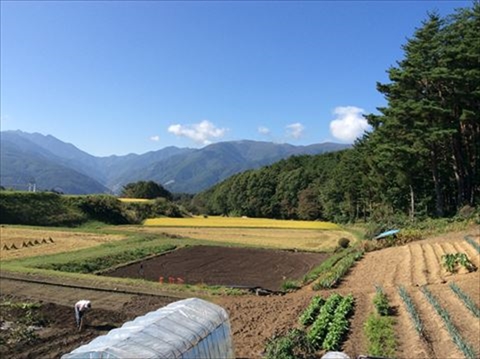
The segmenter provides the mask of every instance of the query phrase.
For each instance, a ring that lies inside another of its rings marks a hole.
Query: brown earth
[[[25,317],[25,311],[9,308],[4,305],[0,306],[0,358],[58,358],[62,355],[70,352],[81,345],[87,344],[97,336],[107,334],[109,330],[119,327],[124,323],[144,314],[157,309],[171,302],[162,298],[147,296],[124,296],[121,301],[113,302],[111,306],[98,304],[102,301],[97,295],[81,296],[85,293],[78,292],[67,293],[67,296],[73,294],[76,298],[72,297],[68,305],[56,303],[51,297],[55,288],[43,288],[44,299],[40,300],[37,295],[29,296],[24,288],[22,296],[3,293],[3,287],[0,296],[0,303],[10,302],[17,303],[41,303],[40,308],[33,310],[34,324],[38,327],[32,327],[34,335],[28,335],[28,327],[19,325]],[[73,306],[78,298],[88,298],[92,300],[92,310],[86,316],[86,325],[82,332],[77,332],[74,315]],[[62,289],[62,297],[66,289]],[[23,340],[17,340],[23,336]]]
[[[460,272],[453,274],[445,273],[439,264],[442,253],[464,251],[478,268],[480,262],[480,256],[462,239],[466,233],[453,233],[399,247],[368,253],[351,271],[335,291],[343,294],[352,293],[356,300],[355,313],[351,320],[351,329],[342,349],[353,358],[360,354],[366,354],[366,345],[362,325],[373,308],[372,301],[376,285],[382,285],[396,312],[396,330],[398,345],[396,358],[459,358],[463,357],[451,339],[442,321],[426,300],[419,286],[425,284],[449,313],[463,338],[472,345],[477,355],[480,355],[480,324],[478,319],[471,314],[449,288],[448,283],[454,282],[471,297],[476,304],[480,306],[480,282],[479,271],[471,273]],[[62,288],[61,292],[55,287],[21,283],[2,279],[0,283],[2,301],[13,294],[20,300],[43,301],[42,313],[52,318],[38,333],[40,338],[33,344],[24,343],[13,348],[0,345],[0,356],[12,358],[51,358],[69,351],[114,327],[120,326],[123,322],[166,304],[166,297],[138,296],[123,293],[97,292],[72,288]],[[308,286],[298,291],[281,296],[270,296],[262,297],[251,295],[208,298],[226,309],[230,317],[236,353],[238,357],[260,358],[265,346],[265,341],[275,333],[296,327],[298,317],[313,296],[319,293],[326,296],[333,291],[315,292]],[[90,298],[95,308],[89,314],[89,324],[84,334],[75,332],[72,308],[75,299]],[[414,330],[412,322],[398,293],[401,284],[411,296],[425,326],[428,340],[421,339]],[[5,324],[5,310],[1,307],[0,317]],[[475,235],[476,242],[480,242],[480,237]],[[3,329],[0,335],[6,336]]]
[[[186,284],[196,284],[219,285],[237,287],[259,287],[274,291],[280,291],[285,280],[298,280],[304,275],[327,258],[329,254],[272,250],[249,248],[206,246],[195,246],[181,249],[156,257],[110,271],[104,275],[116,277],[137,278],[143,278],[148,280],[168,282],[169,278],[182,281]]]

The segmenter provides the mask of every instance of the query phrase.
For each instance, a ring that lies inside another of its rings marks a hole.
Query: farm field
[[[431,246],[452,250],[466,250],[477,265],[480,257],[467,247],[463,238],[468,233],[464,232],[441,236],[399,247],[391,248],[369,253],[358,263],[337,289],[325,291],[314,291],[308,286],[297,292],[280,297],[219,298],[216,302],[225,307],[230,314],[238,356],[260,358],[264,348],[263,343],[276,332],[289,329],[296,326],[298,317],[308,304],[313,296],[320,294],[325,297],[332,292],[343,294],[353,294],[355,298],[355,312],[351,320],[351,330],[342,349],[352,358],[367,353],[366,340],[363,331],[363,326],[369,314],[375,310],[372,302],[375,292],[375,285],[382,285],[394,309],[397,313],[395,327],[398,343],[397,358],[464,358],[451,339],[441,319],[431,307],[420,290],[419,283],[424,284],[437,296],[448,310],[455,324],[462,335],[473,347],[478,356],[480,352],[480,321],[463,307],[462,303],[449,288],[449,283],[454,282],[461,288],[480,306],[480,276],[478,272],[443,275],[439,265],[442,252],[438,251],[434,257],[430,257],[428,264],[424,265],[418,250],[428,251]],[[404,285],[419,308],[420,316],[424,321],[429,342],[422,340],[415,331],[413,324],[397,291],[398,285]],[[478,235],[475,240],[480,243]]]
[[[339,226],[333,223],[317,221],[285,220],[281,220],[261,218],[235,217],[230,217],[210,216],[208,217],[198,216],[187,218],[173,218],[167,217],[146,219],[144,223],[145,226],[177,227],[212,227],[217,228],[221,227],[232,228],[272,228],[295,229],[313,229],[324,230],[339,229]]]
[[[282,249],[295,249],[309,251],[331,251],[335,249],[338,243],[338,239],[343,237],[347,238],[353,243],[357,239],[350,233],[341,229],[323,230],[299,229],[290,229],[268,228],[268,230],[260,228],[240,228],[186,227],[156,227],[152,226],[134,227],[124,226],[122,230],[161,235],[177,236],[226,244],[233,244],[249,246]]]
[[[376,285],[382,286],[395,311],[395,331],[398,339],[396,358],[460,358],[464,357],[452,340],[442,320],[429,303],[421,290],[424,285],[436,296],[440,303],[449,313],[452,321],[465,341],[472,346],[477,356],[480,352],[480,322],[450,289],[449,284],[454,283],[470,296],[476,305],[480,306],[479,270],[469,273],[463,271],[453,274],[447,273],[441,266],[441,256],[446,253],[465,252],[473,263],[479,268],[480,258],[474,247],[465,241],[464,236],[469,232],[458,232],[369,253],[353,267],[337,289],[315,291],[308,285],[295,292],[282,295],[264,296],[247,295],[237,296],[211,296],[207,298],[224,307],[229,314],[237,357],[261,358],[264,353],[265,342],[276,333],[297,327],[299,316],[314,296],[319,294],[325,297],[335,292],[345,295],[353,294],[355,301],[355,310],[351,320],[351,329],[342,348],[351,358],[367,353],[366,341],[363,331],[363,326],[368,316],[374,309],[372,302]],[[67,343],[63,348],[67,351],[120,324],[128,318],[119,314],[123,312],[131,316],[140,315],[165,302],[148,296],[134,299],[134,296],[111,293],[92,293],[85,289],[62,288],[62,296],[58,296],[58,289],[32,284],[27,285],[2,279],[2,292],[0,300],[9,299],[8,295],[17,294],[19,300],[42,301],[55,318],[65,318],[61,322],[52,319],[38,341],[21,349],[16,357],[40,356],[50,353],[61,354],[62,346],[58,343]],[[72,305],[73,298],[91,297],[98,309],[92,313],[90,325],[82,336],[68,328],[73,324]],[[412,298],[425,327],[427,341],[418,335],[398,291],[398,286],[403,286]],[[480,243],[479,233],[474,233],[474,242]],[[263,275],[267,276],[268,271],[263,269]],[[50,343],[57,343],[55,350]],[[72,323],[67,323],[70,316]],[[162,291],[159,286],[158,293]]]
[[[297,280],[323,261],[329,255],[321,253],[313,253],[231,247],[201,246],[195,246],[179,250],[116,269],[104,274],[108,276],[127,278],[143,278],[148,280],[159,281],[160,275],[166,283],[169,278],[180,278],[185,284],[218,285],[237,287],[259,287],[274,291],[281,291],[285,280]]]
[[[125,236],[120,234],[99,234],[76,231],[68,231],[34,228],[27,228],[14,226],[2,225],[0,228],[0,258],[3,260],[16,259],[64,252],[96,246],[103,243],[125,239]],[[12,248],[13,245],[18,249]]]

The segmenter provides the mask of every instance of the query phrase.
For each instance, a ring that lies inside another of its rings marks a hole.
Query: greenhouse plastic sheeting
[[[191,298],[175,302],[124,324],[121,328],[111,330],[108,334],[101,336],[61,357],[63,359],[91,359],[142,358],[235,358],[228,314],[221,306],[196,298]]]

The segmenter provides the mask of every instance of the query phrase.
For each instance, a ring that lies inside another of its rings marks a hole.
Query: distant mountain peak
[[[142,180],[153,180],[168,187],[169,191],[194,193],[205,189],[239,172],[268,165],[291,156],[304,154],[311,155],[344,149],[350,146],[333,143],[315,144],[304,146],[297,146],[286,143],[275,143],[266,141],[242,140],[219,142],[200,148],[181,148],[174,146],[169,146],[162,149],[141,154],[113,155],[106,157],[96,157],[52,136],[15,130],[1,132],[2,143],[0,183],[6,187],[16,178],[36,177],[38,188],[48,189],[60,187],[71,193],[117,192],[127,183]],[[58,185],[59,178],[62,178],[62,186]],[[64,179],[70,179],[72,186],[68,183]],[[82,181],[74,180],[82,177]],[[49,176],[49,171],[55,174]]]

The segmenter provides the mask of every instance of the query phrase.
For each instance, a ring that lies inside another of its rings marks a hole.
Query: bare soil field
[[[427,301],[421,290],[420,285],[426,285],[448,312],[461,335],[471,344],[478,356],[480,352],[480,331],[478,318],[465,309],[462,303],[453,293],[447,284],[454,282],[470,296],[476,304],[480,306],[480,271],[469,273],[460,272],[453,274],[444,273],[439,263],[442,252],[459,251],[466,252],[471,260],[478,266],[479,254],[469,248],[463,238],[466,232],[444,235],[410,244],[369,253],[354,267],[336,290],[315,292],[309,285],[298,291],[281,296],[275,295],[262,297],[253,295],[218,297],[209,297],[211,301],[223,306],[229,312],[237,358],[261,358],[267,339],[280,331],[297,327],[298,317],[314,295],[321,293],[325,297],[333,291],[343,294],[352,293],[355,298],[355,312],[351,320],[351,329],[342,349],[353,358],[360,354],[366,354],[366,343],[363,333],[363,324],[373,308],[372,299],[375,292],[375,285],[382,285],[396,313],[396,323],[395,327],[398,343],[397,358],[459,358],[463,357],[452,340],[443,322]],[[107,293],[93,295],[89,291],[78,289],[65,290],[66,304],[57,289],[37,288],[33,285],[8,284],[1,280],[1,299],[17,294],[20,300],[30,299],[42,303],[42,310],[53,317],[39,332],[39,339],[34,343],[11,348],[0,345],[0,353],[5,357],[24,358],[57,357],[62,353],[67,352],[129,319],[166,304],[164,299],[126,295],[113,296]],[[80,334],[75,331],[71,300],[80,299],[92,297],[93,307],[86,332]],[[403,285],[411,296],[425,325],[427,340],[421,339],[414,330],[412,322],[398,293],[398,285]],[[5,314],[3,309],[0,313],[5,324]],[[474,232],[476,241],[480,243],[480,237]],[[1,330],[0,335],[5,336],[5,331]],[[263,275],[269,276],[266,270]]]
[[[21,295],[6,294],[3,290],[0,296],[0,305],[7,302],[20,303],[32,302],[40,304],[40,308],[32,310],[30,315],[39,325],[32,327],[34,335],[29,334],[20,324],[26,313],[18,308],[14,309],[8,308],[4,305],[0,306],[0,358],[58,358],[62,355],[70,352],[80,346],[88,343],[97,336],[107,334],[109,330],[119,327],[125,322],[166,305],[171,302],[162,298],[147,296],[118,296],[110,295],[110,302],[104,300],[105,295],[72,290],[61,289],[62,295],[58,295],[58,288],[46,287],[42,288],[34,285],[30,285],[30,290],[43,292],[43,299],[38,299],[38,293],[32,297],[24,287]],[[87,314],[85,329],[81,332],[77,332],[74,315],[73,306],[78,298],[84,298],[83,294],[86,294],[85,298],[91,298],[93,304],[91,312]],[[18,338],[19,335],[23,335],[23,339],[15,345],[9,344],[12,339]],[[15,284],[8,283],[8,292],[14,291]],[[62,297],[67,296],[58,302],[55,298]]]
[[[327,258],[329,254],[259,249],[251,248],[204,246],[194,246],[175,251],[133,264],[116,269],[104,274],[108,276],[132,278],[141,278],[154,281],[159,281],[160,277],[167,283],[169,277],[176,279],[180,278],[186,284],[196,284],[219,285],[237,287],[259,287],[274,291],[280,291],[285,280],[299,280],[304,275]]]
[[[1,225],[0,228],[0,258],[3,260],[15,259],[34,256],[64,252],[86,248],[98,245],[107,242],[125,239],[125,235],[117,235],[97,234],[77,232],[23,228],[12,226]]]

